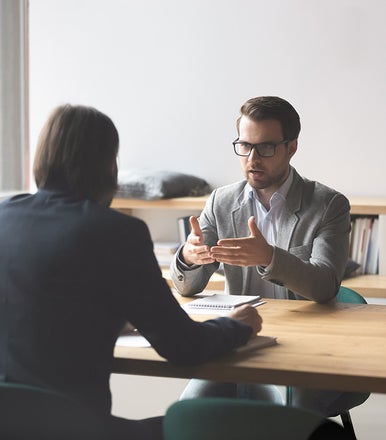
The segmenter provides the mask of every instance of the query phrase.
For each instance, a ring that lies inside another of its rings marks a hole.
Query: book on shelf
[[[180,217],[177,219],[178,233],[179,240],[181,244],[185,243],[188,235],[190,234],[191,229],[189,220],[190,216],[183,216],[185,217]]]
[[[368,255],[365,269],[365,273],[370,274],[377,274],[379,271],[378,267],[379,263],[379,219],[375,218],[373,221],[371,234],[368,246]]]
[[[349,257],[354,261],[361,266],[355,271],[355,275],[368,274],[374,274],[378,273],[379,244],[378,241],[378,225],[379,223],[378,218],[373,217],[357,217],[352,220],[352,228],[350,236],[350,252]]]

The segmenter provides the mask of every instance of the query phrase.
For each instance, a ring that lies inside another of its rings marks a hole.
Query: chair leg
[[[345,412],[340,414],[340,415],[344,428],[350,439],[355,440],[357,440],[356,437],[353,426],[350,413],[349,411]]]
[[[286,406],[292,406],[292,388],[291,386],[287,386],[286,389]]]
[[[353,426],[351,416],[349,411],[345,412],[340,414],[340,415],[342,422],[344,428],[346,433],[349,440],[357,440]],[[292,387],[288,386],[287,385],[286,392],[286,405],[288,406],[292,406]]]

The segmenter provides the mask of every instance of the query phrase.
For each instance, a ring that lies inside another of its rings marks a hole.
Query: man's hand
[[[202,232],[200,228],[198,220],[194,215],[189,218],[191,229],[191,231],[187,238],[187,240],[182,249],[182,256],[185,263],[189,265],[194,265],[192,264],[200,265],[213,263],[216,260],[210,256],[209,246],[205,245],[204,244]]]
[[[235,319],[244,323],[245,324],[250,326],[253,330],[251,338],[255,337],[258,332],[261,331],[262,325],[262,319],[255,308],[249,305],[243,305],[234,309],[228,316],[229,317]]]
[[[222,239],[218,241],[217,246],[213,246],[210,250],[210,255],[212,259],[225,264],[241,266],[257,266],[259,265],[268,266],[272,260],[273,252],[273,247],[268,244],[255,223],[255,219],[252,215],[248,221],[248,225],[250,232],[250,237]]]

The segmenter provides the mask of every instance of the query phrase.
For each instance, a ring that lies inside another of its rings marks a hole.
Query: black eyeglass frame
[[[248,157],[251,153],[252,149],[254,149],[260,157],[272,157],[275,155],[277,147],[283,144],[287,144],[291,141],[289,140],[285,140],[285,139],[277,143],[266,142],[254,144],[251,144],[247,142],[239,142],[239,138],[236,139],[236,140],[232,142],[235,154],[241,157]],[[243,144],[249,146],[250,150],[248,154],[241,154],[236,151],[236,145],[238,144]],[[261,148],[268,146],[273,147],[272,150],[272,154],[261,154]]]

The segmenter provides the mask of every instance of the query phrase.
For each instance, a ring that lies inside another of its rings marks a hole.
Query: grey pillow
[[[153,171],[132,169],[119,176],[119,186],[115,197],[126,198],[133,198],[147,200],[189,196],[201,196],[211,192],[211,186],[203,179],[192,175],[169,171]]]

